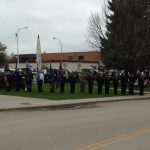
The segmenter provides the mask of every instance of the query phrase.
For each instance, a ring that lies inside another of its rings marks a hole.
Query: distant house
[[[99,66],[97,65],[101,62],[102,58],[101,53],[98,51],[88,51],[84,52],[73,52],[55,53],[42,53],[42,61],[43,67],[49,67],[49,64],[51,61],[52,67],[56,68],[60,67],[59,66],[60,61],[62,61],[63,66],[67,66],[67,68],[73,71],[76,71],[79,64],[80,62],[81,68],[91,68],[92,66],[97,67]],[[36,67],[36,54],[20,54],[19,57],[20,67],[23,68],[25,67],[25,64],[27,61],[32,64],[34,70]],[[13,68],[15,66],[15,62],[13,63],[11,63],[10,66],[11,67]]]

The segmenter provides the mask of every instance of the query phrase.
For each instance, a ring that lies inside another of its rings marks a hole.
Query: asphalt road
[[[78,108],[71,110],[62,110],[52,111],[48,110],[42,111],[32,111],[4,112],[0,112],[0,150],[150,150],[150,100],[145,100],[141,101],[131,101],[100,104],[96,106],[89,106],[86,108]]]

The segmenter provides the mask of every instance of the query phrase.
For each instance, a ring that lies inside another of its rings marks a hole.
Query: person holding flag
[[[51,62],[50,63],[49,74],[48,78],[49,78],[50,92],[53,93],[55,92],[55,81],[54,74],[54,70],[52,69]]]
[[[62,78],[62,63],[60,62],[59,68],[57,72],[56,86],[57,89],[58,87],[59,89],[60,85]]]
[[[32,92],[32,83],[33,77],[31,69],[31,65],[29,65],[28,61],[26,64],[25,78],[27,88],[27,92]]]

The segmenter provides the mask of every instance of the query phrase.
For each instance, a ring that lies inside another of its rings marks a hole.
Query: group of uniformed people
[[[50,92],[54,93],[57,88],[59,87],[60,89],[60,93],[64,93],[64,90],[65,84],[70,84],[70,93],[75,93],[76,82],[80,84],[80,91],[81,93],[85,93],[86,86],[88,86],[88,93],[91,94],[93,93],[93,88],[95,88],[94,85],[96,86],[98,94],[102,94],[103,89],[104,87],[104,92],[105,94],[109,94],[110,92],[110,88],[112,88],[114,92],[113,92],[116,96],[118,93],[118,87],[120,87],[121,93],[121,94],[125,95],[127,92],[127,90],[129,94],[132,95],[134,94],[134,89],[138,87],[139,89],[139,94],[142,95],[144,94],[144,87],[146,86],[145,82],[146,80],[149,81],[149,72],[137,72],[136,74],[132,74],[126,71],[118,72],[120,71],[115,71],[111,72],[107,71],[102,71],[91,73],[82,73],[84,72],[79,73],[75,72],[69,73],[69,75],[67,77],[64,71],[63,70],[61,74],[58,72],[54,72],[51,74],[49,74],[48,79],[50,86]],[[94,83],[96,82],[97,84],[95,85]],[[148,86],[148,81],[147,84]]]
[[[123,95],[125,95],[127,92],[127,90],[129,94],[132,95],[134,94],[134,89],[138,87],[139,89],[139,93],[140,95],[144,95],[144,87],[147,85],[148,85],[149,77],[149,73],[147,72],[137,72],[136,74],[132,74],[126,71],[118,72],[120,71],[115,71],[111,72],[107,71],[101,71],[94,74],[90,73],[85,77],[82,76],[86,76],[82,73],[81,75],[80,82],[81,92],[85,91],[84,90],[83,87],[85,87],[86,81],[87,80],[89,92],[89,94],[91,94],[93,93],[93,89],[94,81],[98,82],[97,83],[97,86],[98,94],[102,94],[103,86],[104,88],[104,92],[105,94],[109,94],[110,92],[110,88],[114,89],[113,90],[114,95],[118,94],[118,87],[120,87],[121,93]],[[147,84],[146,83],[145,85],[145,81],[147,81]]]
[[[81,72],[82,73],[73,72],[66,74],[65,70],[58,70],[56,71],[52,70],[46,75],[46,79],[49,83],[50,87],[50,92],[53,93],[57,90],[59,89],[60,93],[64,93],[65,85],[68,84],[70,85],[70,93],[75,93],[76,86],[76,82],[80,84],[80,91],[81,93],[85,93],[86,86],[88,86],[88,93],[91,94],[93,93],[93,89],[96,85],[98,95],[103,93],[102,92],[106,94],[110,94],[110,89],[113,89],[113,93],[117,96],[119,88],[120,86],[121,94],[125,95],[127,93],[127,89],[130,95],[134,95],[134,90],[138,85],[139,89],[139,94],[142,95],[144,94],[144,87],[146,86],[145,82],[146,80],[148,84],[149,78],[149,72],[137,72],[136,74],[132,74],[126,71],[118,72],[120,71],[106,71],[100,70],[102,71],[92,73],[92,72],[87,73]],[[8,70],[7,72],[3,73],[0,74],[0,88],[5,88],[9,92],[12,88],[13,90],[14,87],[15,91],[20,91],[21,89],[25,90],[25,88],[28,92],[32,92],[32,88],[33,76],[31,69],[27,67],[25,71],[21,72],[17,70],[13,73],[12,73]],[[38,70],[36,79],[37,83],[37,88],[39,92],[43,92],[43,85],[45,76],[44,75],[43,71],[39,71]]]

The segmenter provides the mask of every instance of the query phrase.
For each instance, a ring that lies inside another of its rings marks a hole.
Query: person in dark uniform
[[[102,88],[103,84],[104,80],[103,82],[104,79],[103,72],[99,72],[101,73],[97,73],[97,78],[96,76],[98,90],[98,94],[102,94]]]
[[[105,77],[105,94],[109,94],[110,80],[111,78],[108,71],[107,73],[106,71],[105,75],[104,79]]]
[[[55,82],[54,73],[50,73],[52,74],[49,74],[48,79],[49,79],[50,91],[52,93],[56,92],[55,91]]]
[[[74,73],[72,73],[69,75],[69,79],[68,80],[70,84],[70,91],[71,93],[75,93],[75,89],[76,79]]]
[[[145,73],[141,72],[138,77],[139,90],[139,94],[142,95],[144,95],[144,81],[145,77],[144,79],[144,74]]]
[[[112,77],[111,77],[113,82],[114,90],[114,91],[115,96],[118,92],[118,84],[119,76],[117,72],[112,72]]]
[[[14,75],[15,85],[15,91],[20,91],[21,77],[19,71],[20,70],[16,70]]]
[[[88,88],[89,94],[92,94],[93,92],[93,87],[94,79],[92,73],[89,73],[87,77]]]
[[[127,71],[125,72],[126,71],[122,72],[121,72],[120,76],[121,88],[121,94],[124,95],[126,94],[126,90],[128,79],[128,75]]]
[[[66,80],[65,72],[62,72],[60,83],[60,93],[64,93],[65,84],[67,83],[67,78]]]
[[[134,74],[130,74],[129,77],[129,93],[130,95],[134,95],[134,86],[136,79],[136,78]]]
[[[26,84],[27,88],[27,92],[32,92],[32,84],[33,76],[30,68],[26,68],[25,77]]]

